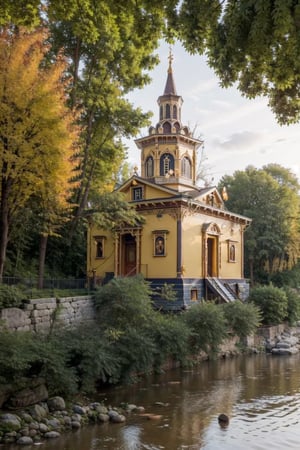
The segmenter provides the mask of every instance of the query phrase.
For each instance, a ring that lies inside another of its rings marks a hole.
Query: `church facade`
[[[91,226],[88,231],[87,266],[88,276],[97,284],[104,283],[112,277],[131,276],[141,273],[152,285],[154,306],[164,310],[181,310],[204,299],[214,299],[219,302],[229,302],[239,298],[243,300],[248,296],[248,284],[243,277],[244,232],[251,222],[249,218],[228,211],[226,207],[226,192],[220,193],[215,186],[199,188],[196,183],[197,151],[203,142],[194,138],[189,128],[181,123],[182,98],[176,91],[170,57],[167,79],[163,94],[158,98],[159,120],[156,126],[150,126],[148,135],[134,141],[141,152],[141,166],[140,175],[135,174],[118,189],[136,209],[143,219],[140,225],[132,227],[126,225],[112,231],[99,230]],[[169,301],[164,294],[171,285],[176,300]]]

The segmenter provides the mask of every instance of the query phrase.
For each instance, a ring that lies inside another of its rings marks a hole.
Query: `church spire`
[[[167,77],[164,93],[158,97],[159,113],[159,120],[156,126],[150,126],[148,136],[143,137],[135,141],[142,152],[141,174],[143,178],[154,180],[156,184],[167,185],[173,189],[179,191],[184,191],[195,187],[196,183],[196,150],[203,143],[199,140],[194,138],[188,126],[183,125],[181,121],[181,109],[183,102],[182,97],[177,94],[173,77],[172,63],[173,59],[171,48],[168,57],[169,62],[168,66]]]
[[[172,66],[172,62],[174,58],[172,52],[171,48],[170,47],[169,54],[169,58],[168,56],[169,61],[168,74],[164,92],[163,96],[164,95],[177,95],[175,84],[173,76]]]

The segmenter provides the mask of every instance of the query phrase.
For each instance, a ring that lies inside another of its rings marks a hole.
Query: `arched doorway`
[[[140,272],[140,254],[141,228],[125,228],[118,231],[115,236],[115,276],[133,276]]]
[[[203,273],[204,277],[219,277],[219,241],[220,229],[217,224],[213,223],[203,225]]]
[[[212,236],[208,235],[207,238],[207,276],[210,277],[217,277],[218,275],[218,259],[217,255],[218,241],[218,237],[216,236]]]

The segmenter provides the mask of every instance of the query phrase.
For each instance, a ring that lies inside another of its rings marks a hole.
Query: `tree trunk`
[[[44,273],[45,264],[46,252],[47,247],[48,235],[46,234],[42,234],[40,238],[39,258],[39,263],[38,282],[38,289],[43,289]]]
[[[1,231],[0,240],[0,282],[2,282],[4,269],[5,262],[6,258],[6,254],[8,241],[8,228],[9,230],[7,213],[2,207],[1,212],[0,227]]]
[[[2,181],[2,189],[0,202],[0,282],[2,282],[5,262],[6,258],[6,254],[8,242],[9,226],[9,216],[8,199],[8,195],[9,189],[8,182]]]

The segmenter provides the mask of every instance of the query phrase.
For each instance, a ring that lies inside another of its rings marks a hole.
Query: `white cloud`
[[[231,151],[233,150],[237,150],[239,151],[245,148],[253,147],[253,146],[258,144],[262,139],[263,135],[261,133],[257,133],[245,130],[246,131],[242,131],[235,133],[231,134],[226,140],[222,141],[215,140],[215,144],[220,148]]]

